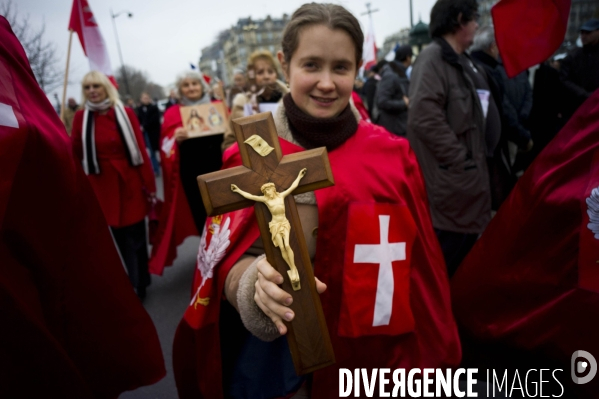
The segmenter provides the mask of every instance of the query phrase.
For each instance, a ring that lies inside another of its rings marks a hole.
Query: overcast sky
[[[234,25],[238,19],[250,16],[255,19],[262,19],[268,15],[279,18],[285,13],[290,14],[306,1],[298,0],[269,1],[227,0],[214,1],[202,0],[88,0],[107,45],[113,71],[120,65],[110,10],[116,13],[126,10],[134,14],[131,19],[124,13],[115,19],[125,64],[132,66],[147,72],[151,80],[163,86],[171,85],[178,73],[189,68],[190,63],[197,64],[203,47],[210,45],[214,40],[217,33]],[[56,44],[60,59],[60,67],[65,68],[68,43],[68,23],[73,0],[11,0],[21,16],[29,15],[31,24],[36,27],[46,23],[46,39]],[[381,47],[385,37],[409,26],[409,0],[371,0],[371,8],[380,10],[372,15],[377,45]],[[79,100],[80,92],[78,84],[85,73],[89,71],[89,65],[76,35],[74,35],[69,80],[78,83],[69,85],[67,94]],[[344,6],[357,16],[366,34],[369,24],[368,16],[359,15],[366,11],[366,0],[342,0],[333,2]],[[415,24],[421,15],[423,22],[428,22],[431,8],[435,0],[413,0]]]

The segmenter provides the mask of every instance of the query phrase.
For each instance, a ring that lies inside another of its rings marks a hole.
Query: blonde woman
[[[269,86],[273,89],[256,97],[258,102],[277,103],[289,90],[283,82],[278,79],[278,70],[277,65],[278,63],[270,52],[264,50],[260,50],[251,54],[248,60],[248,70],[253,70],[255,73],[255,82],[258,87],[258,89],[265,86]],[[244,116],[244,107],[250,101],[250,97],[245,93],[239,93],[233,99],[231,110],[230,121]],[[223,145],[223,151],[234,143],[236,140],[232,127],[225,135]]]
[[[124,106],[118,98],[118,93],[106,76],[100,72],[92,71],[85,75],[82,81],[82,98],[83,108],[76,113],[73,120],[72,141],[75,156],[80,160],[102,208],[128,272],[130,280],[139,297],[143,299],[150,281],[148,270],[148,259],[144,218],[148,211],[148,203],[154,199],[156,190],[154,176],[137,118],[133,110]]]

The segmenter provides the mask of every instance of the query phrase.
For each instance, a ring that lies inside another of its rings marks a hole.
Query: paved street
[[[167,370],[167,374],[162,380],[155,384],[122,394],[119,399],[176,399],[177,395],[172,366],[172,344],[177,326],[182,317],[190,298],[191,286],[199,243],[199,237],[189,237],[178,248],[178,255],[173,265],[166,268],[162,276],[152,275],[152,283],[148,288],[144,306],[155,324],[161,344]],[[163,180],[159,176],[156,181],[158,198],[163,199]]]
[[[178,248],[178,256],[173,266],[166,268],[163,276],[152,276],[152,283],[147,292],[147,296],[144,302],[144,306],[152,318],[159,335],[167,369],[167,375],[159,382],[151,386],[143,387],[134,391],[128,392],[120,396],[121,399],[172,399],[177,397],[172,366],[172,344],[176,328],[184,312],[190,297],[191,284],[199,242],[199,237],[190,237]]]

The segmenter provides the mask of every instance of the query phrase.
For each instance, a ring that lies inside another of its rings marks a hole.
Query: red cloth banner
[[[106,46],[98,25],[87,0],[73,0],[73,2],[68,29],[76,32],[84,51],[90,62],[90,70],[100,71],[106,75],[116,87],[117,85],[112,70]]]
[[[545,61],[557,50],[562,43],[566,32],[571,4],[571,0],[501,0],[491,9],[495,31],[496,41],[508,76],[513,77],[530,67]]]

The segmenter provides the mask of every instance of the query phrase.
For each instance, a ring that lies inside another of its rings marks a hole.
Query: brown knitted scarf
[[[289,93],[283,97],[283,101],[291,132],[295,140],[306,149],[310,149],[325,146],[329,152],[342,144],[357,131],[358,123],[351,109],[350,103],[338,116],[331,118],[316,118],[307,114],[297,107]]]

